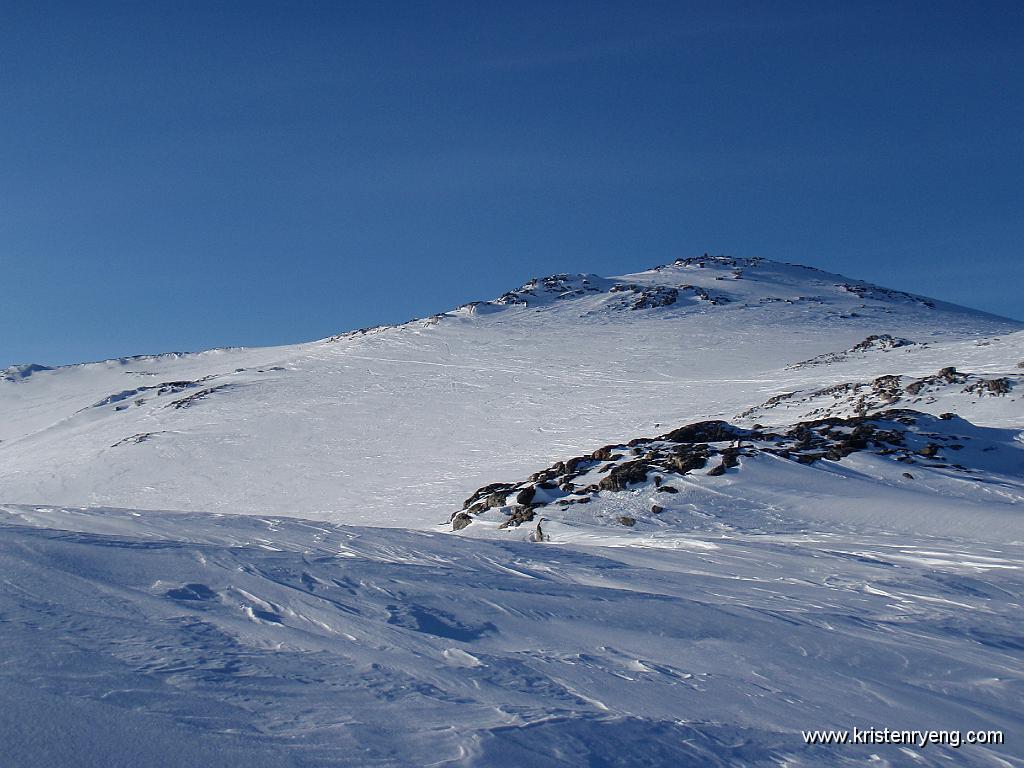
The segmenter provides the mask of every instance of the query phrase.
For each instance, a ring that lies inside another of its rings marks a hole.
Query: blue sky
[[[0,37],[0,366],[16,362],[62,363],[136,353],[292,342],[440,311],[473,299],[492,297],[532,276],[567,270],[619,274],[705,251],[799,262],[1021,318],[1024,277],[1024,5],[1017,2],[924,3],[278,2],[39,3],[7,0]]]

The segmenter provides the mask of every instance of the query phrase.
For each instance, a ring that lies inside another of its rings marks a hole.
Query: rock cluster
[[[935,374],[917,378],[894,375],[881,376],[869,382],[848,382],[815,390],[802,390],[773,396],[763,403],[737,415],[738,420],[756,417],[777,408],[803,407],[804,416],[826,417],[852,414],[862,416],[888,408],[936,402],[939,394],[971,394],[979,396],[1004,396],[1010,394],[1016,382],[1009,377],[987,378],[957,371],[955,367],[944,367]]]
[[[550,505],[561,507],[588,502],[602,494],[622,493],[650,482],[654,493],[677,494],[678,488],[672,481],[702,470],[705,477],[720,477],[741,469],[743,459],[766,453],[803,464],[825,461],[840,461],[853,453],[868,451],[909,464],[925,462],[928,466],[950,466],[969,471],[957,464],[948,464],[948,451],[956,451],[964,446],[951,437],[948,423],[956,418],[951,414],[937,417],[906,409],[893,409],[871,416],[833,417],[801,422],[777,431],[742,427],[720,420],[691,423],[655,438],[638,438],[625,443],[604,446],[587,455],[570,458],[533,474],[521,484],[497,483],[479,488],[450,519],[455,529],[465,527],[478,515],[496,508],[506,516],[500,527],[513,527],[535,520],[536,509]],[[620,523],[631,527],[636,521],[627,515],[619,518]],[[663,512],[663,506],[653,505],[652,514]]]

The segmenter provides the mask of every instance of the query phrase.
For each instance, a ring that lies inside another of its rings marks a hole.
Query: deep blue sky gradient
[[[0,16],[0,365],[17,362],[61,363],[136,353],[295,342],[361,326],[406,320],[500,293],[535,275],[572,270],[615,275],[706,251],[800,262],[1004,314],[1024,318],[1024,4],[1017,2],[488,3],[210,2],[41,3],[6,0]]]

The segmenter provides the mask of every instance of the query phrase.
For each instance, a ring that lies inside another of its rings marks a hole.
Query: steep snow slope
[[[896,374],[922,378],[950,365],[975,374],[1010,371],[1024,356],[1021,324],[811,269],[759,260],[702,257],[619,278],[563,275],[532,281],[492,302],[477,303],[428,319],[289,347],[216,350],[199,354],[142,357],[60,368],[10,370],[0,381],[0,497],[10,502],[292,515],[350,523],[426,527],[442,522],[474,488],[496,480],[515,480],[543,465],[597,446],[702,418],[732,418],[776,395]],[[1019,390],[1001,398],[985,398],[973,419],[981,425],[1020,425]],[[880,333],[918,342],[894,349],[871,348],[822,364],[797,365],[817,356],[836,354]]]

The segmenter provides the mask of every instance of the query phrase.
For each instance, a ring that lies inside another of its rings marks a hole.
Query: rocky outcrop
[[[761,418],[771,411],[784,410],[799,410],[803,418],[857,415],[863,416],[882,410],[937,402],[939,397],[952,395],[1003,396],[1010,394],[1017,381],[1011,377],[988,378],[974,374],[960,372],[954,366],[946,366],[934,374],[917,378],[895,375],[881,376],[869,382],[848,382],[814,390],[802,390],[775,395],[763,403],[737,415],[737,419]]]
[[[766,454],[808,466],[824,461],[840,462],[854,453],[869,452],[906,464],[950,468],[967,473],[971,472],[953,459],[968,438],[956,436],[961,428],[971,426],[950,413],[939,417],[906,409],[891,409],[868,416],[828,417],[804,421],[771,431],[760,428],[745,428],[720,420],[695,422],[653,438],[636,438],[625,443],[603,446],[588,456],[560,461],[519,484],[497,483],[483,487],[467,499],[463,508],[452,515],[452,525],[464,527],[474,515],[499,513],[500,528],[513,528],[535,519],[536,510],[550,506],[557,509],[623,494],[635,494],[638,488],[659,496],[659,503],[650,503],[650,514],[660,514],[675,502],[673,496],[695,475],[699,481],[722,482],[719,478],[743,471],[744,461]],[[631,527],[638,522],[634,514],[619,517],[619,523]],[[945,378],[957,376],[953,371],[939,372]]]
[[[820,355],[788,366],[788,370],[797,370],[802,368],[828,365],[842,362],[853,359],[862,359],[873,353],[880,352],[888,352],[892,350],[917,345],[917,342],[905,338],[893,336],[889,334],[870,335],[847,350]]]

